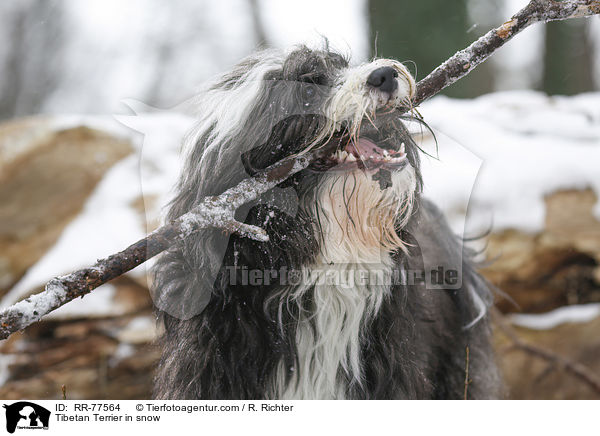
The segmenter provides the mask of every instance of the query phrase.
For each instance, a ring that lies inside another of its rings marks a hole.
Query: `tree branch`
[[[532,0],[528,5],[499,27],[491,30],[468,47],[456,53],[418,83],[417,95],[414,104],[418,105],[463,77],[484,61],[497,49],[503,45],[518,33],[533,23],[584,17],[600,14],[600,0],[565,0],[561,1],[547,0]]]
[[[29,297],[5,309],[0,312],[0,339],[4,339],[16,331],[21,330],[39,320],[45,315],[74,299],[85,295],[99,286],[129,271],[199,230],[209,228],[219,228],[228,233],[234,233],[259,241],[268,241],[268,236],[263,229],[237,221],[234,216],[237,209],[244,204],[254,200],[289,177],[307,167],[311,162],[332,152],[333,144],[302,156],[289,157],[275,164],[256,175],[243,181],[219,195],[204,198],[197,206],[187,213],[163,226],[120,252],[98,261],[93,266],[81,269],[70,274],[52,279],[45,285],[45,291]]]
[[[263,229],[236,221],[234,215],[238,207],[257,198],[297,172],[305,168],[314,160],[332,150],[320,149],[303,156],[286,158],[255,177],[249,178],[218,196],[205,198],[197,207],[175,220],[156,230],[146,237],[118,253],[98,261],[95,265],[51,280],[44,291],[23,300],[5,309],[0,312],[0,340],[38,321],[45,315],[77,297],[85,295],[102,284],[127,272],[185,238],[193,232],[206,228],[219,228],[228,233],[235,233],[257,240],[263,241],[269,239]],[[465,49],[458,52],[417,84],[417,95],[412,105],[416,106],[467,74],[487,58],[498,48],[520,31],[533,23],[595,15],[600,13],[600,0],[533,0],[502,26],[489,32]]]

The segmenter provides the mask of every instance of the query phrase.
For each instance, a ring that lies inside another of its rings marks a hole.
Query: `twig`
[[[464,391],[464,400],[468,400],[468,387],[470,383],[469,376],[469,348],[467,344],[466,348],[465,369]]]
[[[517,349],[544,360],[548,362],[552,365],[557,365],[563,368],[569,373],[583,382],[596,392],[600,394],[600,377],[594,373],[586,366],[571,360],[552,351],[526,342],[520,338],[514,329],[505,318],[497,309],[493,309],[492,314],[494,322],[511,342],[511,344],[506,351]]]
[[[0,340],[38,321],[45,315],[72,300],[88,293],[102,284],[125,273],[200,229],[212,227],[258,240],[267,240],[267,236],[263,229],[236,221],[233,215],[239,206],[253,200],[297,172],[307,167],[311,161],[326,151],[322,149],[303,156],[284,159],[259,175],[245,180],[218,196],[206,198],[193,210],[160,228],[121,252],[100,260],[93,266],[51,280],[44,291],[17,303],[0,312]],[[551,0],[532,0],[529,4],[499,28],[492,30],[465,49],[458,52],[417,84],[417,95],[413,102],[413,107],[436,94],[444,88],[467,74],[513,36],[534,22],[558,20],[600,14],[600,0],[566,0],[558,2]]]

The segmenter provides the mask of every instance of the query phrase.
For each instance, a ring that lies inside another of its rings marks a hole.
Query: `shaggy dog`
[[[345,58],[326,47],[318,50],[300,47],[286,55],[268,50],[248,58],[208,87],[198,99],[199,123],[190,135],[186,161],[168,217],[175,218],[190,210],[205,196],[217,194],[287,156],[298,155],[328,144],[336,147],[330,156],[319,160],[238,212],[239,220],[264,228],[270,239],[265,243],[215,230],[202,230],[162,256],[155,267],[154,297],[164,329],[163,349],[155,383],[155,397],[159,399],[441,399],[486,398],[497,396],[498,379],[490,345],[486,309],[492,294],[475,270],[469,254],[450,230],[439,210],[420,196],[422,187],[418,147],[406,126],[406,120],[420,120],[416,115],[404,115],[416,91],[414,79],[400,62],[383,58],[352,68]],[[466,362],[470,384],[465,391]]]

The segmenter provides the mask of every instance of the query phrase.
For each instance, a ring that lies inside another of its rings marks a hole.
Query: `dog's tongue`
[[[360,138],[357,144],[357,148],[359,149],[361,155],[367,156],[371,156],[373,155],[377,156],[381,156],[383,150],[374,143],[374,142],[367,138]]]
[[[351,143],[346,147],[346,151],[353,154],[358,158],[357,154],[364,157],[368,158],[372,156],[375,157],[379,157],[383,155],[383,150],[379,147],[371,140],[367,138],[361,138],[356,142]]]

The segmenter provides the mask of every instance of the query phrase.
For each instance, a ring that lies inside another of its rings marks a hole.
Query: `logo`
[[[8,405],[4,405],[6,416],[6,428],[9,433],[14,433],[16,429],[48,429],[51,412],[43,407],[31,402],[21,401]]]

